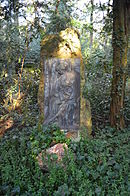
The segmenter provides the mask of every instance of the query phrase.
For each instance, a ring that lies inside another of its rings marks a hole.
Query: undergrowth
[[[75,195],[79,196],[94,195],[129,195],[130,189],[128,183],[128,167],[129,163],[128,154],[129,145],[128,141],[129,137],[129,129],[117,132],[108,127],[101,131],[99,133],[94,139],[87,139],[81,138],[80,142],[68,142],[69,149],[61,165],[49,164],[49,173],[42,173],[42,171],[39,167],[34,155],[38,154],[43,149],[47,148],[51,143],[53,139],[58,140],[55,142],[65,142],[65,138],[64,135],[59,133],[59,129],[54,128],[46,128],[47,133],[44,128],[39,131],[36,127],[26,127],[20,131],[16,129],[9,132],[1,139],[0,146],[0,169],[1,173],[0,180],[0,195],[51,195],[58,196]],[[50,140],[46,138],[49,136]]]

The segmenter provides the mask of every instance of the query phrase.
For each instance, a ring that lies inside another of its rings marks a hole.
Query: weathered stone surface
[[[91,131],[91,122],[90,111],[88,114],[87,109],[87,103],[83,96],[83,89],[85,81],[84,74],[84,66],[81,52],[81,48],[80,44],[79,35],[74,29],[68,28],[65,30],[60,32],[59,34],[55,35],[49,35],[44,38],[41,43],[41,73],[39,89],[38,96],[38,102],[40,110],[41,116],[41,122],[44,122],[48,120],[48,118],[45,111],[45,101],[46,97],[45,92],[45,83],[46,85],[45,79],[46,81],[45,74],[46,70],[45,70],[47,65],[46,62],[48,62],[48,59],[56,59],[56,61],[63,61],[64,59],[64,63],[68,61],[72,61],[71,62],[71,64],[75,64],[76,63],[72,63],[76,61],[77,59],[80,60],[80,77],[79,81],[80,85],[80,101],[79,99],[80,107],[80,122],[78,123],[78,120],[73,120],[73,124],[80,124],[80,127],[85,126],[88,130],[89,134]],[[65,77],[72,78],[74,74],[71,74],[70,75],[65,73]],[[60,62],[59,67],[61,66],[60,71],[62,70],[62,64]],[[57,101],[59,100],[52,102],[58,104]],[[66,126],[62,126],[61,128],[66,128]],[[66,115],[64,111],[62,115]],[[70,124],[72,123],[68,122],[70,126]],[[65,65],[64,67],[63,69],[65,69]],[[73,72],[73,68],[71,71]],[[64,80],[62,80],[61,85],[63,81]],[[71,88],[73,85],[71,86],[70,84]],[[54,117],[53,114],[52,117]],[[58,96],[59,98],[59,93]],[[88,127],[89,124],[89,129]]]
[[[45,61],[44,62],[44,75],[45,79],[44,94],[44,124],[47,125],[50,123],[56,123],[63,129],[79,129],[80,121],[80,59],[64,59],[52,58]]]

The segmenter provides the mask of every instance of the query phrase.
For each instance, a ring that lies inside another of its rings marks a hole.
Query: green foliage
[[[73,0],[69,1],[68,0],[64,1],[65,0],[62,0],[58,1],[54,1],[51,6],[52,6],[51,9],[48,9],[49,23],[47,22],[45,25],[47,35],[49,33],[57,33],[61,31],[61,30],[65,30],[66,28],[71,26],[71,15],[72,11],[73,7],[72,9]],[[53,6],[53,10],[52,8]]]
[[[25,95],[21,106],[22,110],[22,119],[23,117],[22,123],[27,125],[32,126],[36,125],[38,118],[39,113],[38,109],[37,98],[38,91],[39,79],[40,72],[39,68],[35,68],[31,67],[33,68],[25,68],[23,72],[22,85],[21,89],[24,94]]]
[[[8,76],[1,78],[0,76],[0,89],[2,93],[1,95],[0,102],[0,106],[1,108],[0,113],[0,117],[4,119],[5,116],[6,118],[6,115],[11,115],[16,123],[20,126],[22,125],[29,126],[35,126],[38,120],[39,110],[38,112],[37,95],[38,91],[39,79],[40,72],[39,68],[25,68],[23,72],[23,75],[21,83],[21,93],[22,97],[19,103],[21,103],[15,109],[15,104],[18,100],[18,88],[19,82],[17,74],[13,74],[13,78],[6,77]],[[5,74],[4,72],[1,74]]]
[[[98,46],[97,48],[93,48],[90,54],[89,50],[86,55],[84,50],[84,60],[86,68],[86,84],[84,88],[84,96],[89,99],[91,105],[92,115],[92,120],[94,128],[98,128],[98,127],[102,128],[109,124],[110,108],[111,87],[112,77],[112,49],[110,44],[106,45],[105,44],[105,48],[101,48]],[[125,119],[126,125],[127,126],[128,126],[130,121],[129,110],[130,98],[129,94],[130,90],[128,89],[130,88],[129,79],[126,84],[125,102],[125,106],[123,111]]]
[[[87,75],[86,76],[86,84],[84,88],[84,96],[89,99],[91,105],[92,115],[93,126],[96,127],[102,126],[102,127],[106,126],[109,122],[109,112],[110,100],[111,80],[112,76],[111,74],[112,64],[111,47],[109,46],[107,50],[108,53],[107,56],[103,48],[101,49],[98,47],[97,49],[93,49],[90,55],[89,52],[87,56],[86,71]]]
[[[30,141],[30,136],[31,138],[34,133],[35,137],[35,141],[39,142],[40,134],[37,138],[35,133],[34,128],[24,128],[21,133],[17,130],[12,130],[12,133],[6,135],[6,137],[2,138],[0,148],[1,159],[0,159],[1,181],[1,195],[56,195],[54,196],[63,195],[79,195],[83,196],[88,195],[129,195],[128,182],[128,164],[129,166],[128,148],[129,146],[128,139],[130,135],[128,130],[123,130],[122,132],[118,132],[108,127],[98,134],[97,138],[93,139],[81,139],[79,143],[71,142],[69,145],[69,149],[62,163],[57,165],[50,163],[48,164],[49,168],[49,173],[44,175],[39,168],[37,163],[32,153],[32,141]],[[47,135],[54,131],[58,132],[58,129],[54,126],[55,127],[46,129]],[[47,140],[43,139],[48,145],[49,145]],[[60,141],[62,136],[58,136]],[[43,142],[44,148],[45,146]]]
[[[42,182],[44,182],[43,178],[44,178],[37,164],[32,157],[31,152],[31,147],[29,141],[28,135],[30,132],[30,130],[25,128],[22,134],[19,134],[18,130],[13,133],[12,134],[7,136],[7,138],[2,139],[0,146],[1,161],[0,162],[1,178],[0,183],[1,181],[1,185],[0,189],[1,191],[0,195],[18,195],[23,193],[29,195],[35,193],[38,195],[44,191],[44,187]]]
[[[37,155],[40,151],[41,153],[41,149],[45,149],[49,147],[50,147],[50,145],[58,143],[66,143],[67,141],[67,144],[69,140],[67,140],[64,133],[60,131],[60,128],[56,125],[44,126],[40,125],[36,127],[34,128],[36,129],[34,129],[32,134],[30,138],[31,143],[34,156],[35,155]]]
[[[129,125],[130,123],[130,106],[129,108],[130,104],[130,78],[129,78],[126,83],[125,99],[125,107],[123,111],[125,119],[126,125]]]

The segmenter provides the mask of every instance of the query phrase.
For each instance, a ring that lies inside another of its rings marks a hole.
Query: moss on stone
[[[43,117],[44,109],[44,59],[49,58],[66,58],[64,59],[71,58],[79,58],[81,63],[80,64],[80,126],[84,126],[87,127],[89,123],[89,127],[88,129],[90,134],[92,125],[91,122],[91,117],[88,118],[88,114],[86,106],[86,101],[83,97],[83,88],[85,83],[84,72],[84,66],[81,51],[81,47],[79,37],[79,33],[75,30],[71,28],[67,28],[66,30],[62,31],[58,34],[49,35],[43,38],[43,39],[41,42],[41,74],[39,88],[38,97],[38,101],[40,109],[41,114]]]

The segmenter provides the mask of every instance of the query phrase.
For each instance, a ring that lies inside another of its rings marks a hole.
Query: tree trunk
[[[124,108],[125,86],[126,86],[127,66],[127,59],[128,39],[128,13],[128,7],[127,0],[113,0],[113,75],[112,84],[111,95],[110,114],[110,124],[111,126],[116,128],[117,129],[123,129],[125,126],[124,116],[123,112]]]

